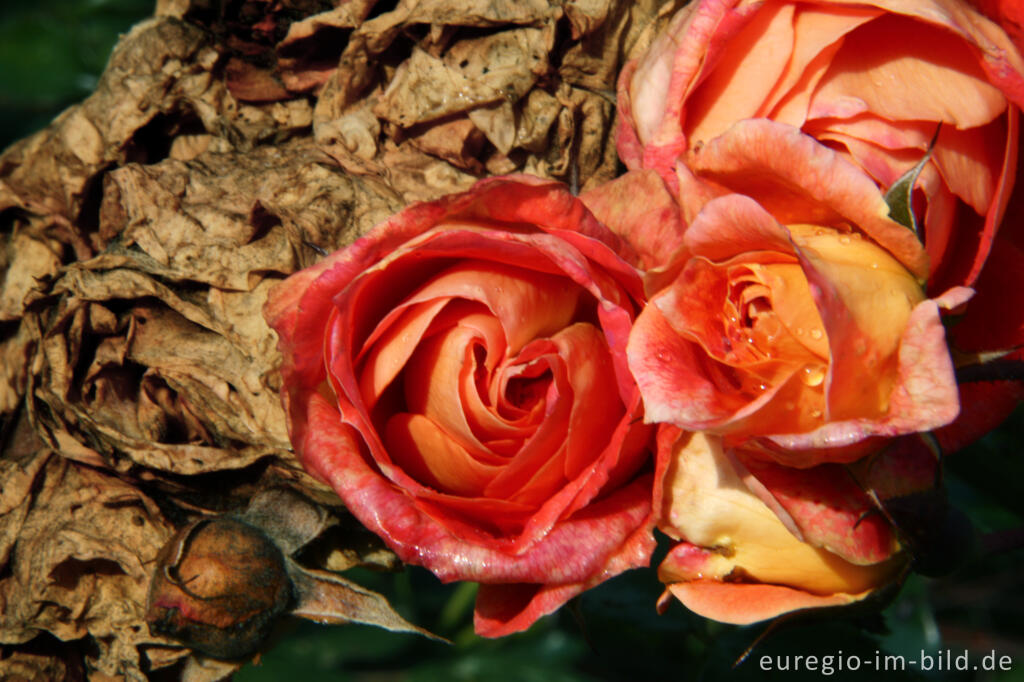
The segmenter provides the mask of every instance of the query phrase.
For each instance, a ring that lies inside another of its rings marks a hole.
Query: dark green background
[[[676,603],[664,616],[657,616],[653,607],[661,588],[652,569],[633,571],[598,587],[522,634],[491,642],[474,636],[471,621],[474,585],[442,585],[426,571],[412,567],[394,576],[352,571],[348,577],[386,594],[407,618],[453,640],[450,646],[361,626],[327,628],[303,621],[290,624],[257,666],[249,666],[235,677],[240,682],[272,680],[434,680],[527,681],[753,679],[765,677],[758,664],[763,655],[856,655],[874,661],[875,652],[899,654],[913,661],[947,647],[956,656],[972,645],[972,665],[988,650],[1014,658],[1013,670],[1007,673],[946,673],[890,672],[876,675],[865,666],[860,673],[776,673],[767,677],[793,680],[833,678],[1024,681],[1024,551],[1019,550],[972,558],[953,575],[940,579],[911,578],[892,604],[879,615],[801,622],[780,629],[758,646],[746,663],[732,671],[732,662],[766,629],[764,625],[742,628],[725,626],[693,616]],[[91,92],[118,35],[151,12],[151,0],[2,0],[0,7],[0,148],[44,126],[61,110]],[[947,461],[947,482],[953,502],[967,513],[980,533],[1024,527],[1024,412],[1019,411],[1009,423],[977,445]]]

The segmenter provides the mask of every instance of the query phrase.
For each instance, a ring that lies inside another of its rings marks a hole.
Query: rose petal
[[[1006,146],[996,185],[985,214],[982,229],[973,229],[969,226],[955,230],[952,243],[948,249],[952,254],[943,271],[934,277],[936,286],[973,285],[990,253],[992,242],[1002,222],[1014,185],[1017,167],[1019,128],[1019,111],[1012,107],[1007,115]]]
[[[794,23],[794,43],[791,56],[785,72],[770,97],[765,100],[755,117],[766,117],[776,121],[800,127],[804,124],[810,98],[842,43],[843,36],[864,23],[880,15],[880,11],[874,8],[820,5],[798,5]]]
[[[642,265],[649,269],[665,264],[680,245],[684,228],[678,205],[657,173],[651,170],[628,172],[616,179],[598,186],[581,195],[581,199],[596,217],[627,241],[640,256]]]
[[[771,436],[767,439],[782,449],[775,453],[777,461],[788,466],[807,466],[820,462],[823,455],[828,461],[845,462],[859,458],[863,452],[841,448],[871,436],[893,436],[933,429],[951,422],[960,412],[955,380],[939,309],[956,307],[970,297],[971,289],[959,288],[946,292],[943,296],[920,303],[913,310],[900,343],[898,358],[898,379],[890,397],[888,413],[879,419],[855,419],[827,423],[817,430],[803,434]]]
[[[544,615],[551,614],[570,599],[585,591],[626,570],[648,565],[650,555],[654,547],[654,540],[648,528],[642,528],[635,532],[624,544],[620,551],[609,557],[604,569],[587,582],[564,585],[537,585],[525,584],[503,585],[480,585],[474,615],[474,626],[477,634],[486,637],[501,637],[524,629]]]
[[[806,542],[825,549],[852,563],[860,565],[874,564],[886,560],[898,549],[898,545],[884,517],[875,508],[872,502],[841,465],[824,464],[808,469],[795,469],[757,460],[745,459],[744,465],[794,521]]]
[[[422,414],[398,413],[388,420],[384,434],[384,439],[394,463],[422,483],[450,494],[471,497],[479,496],[489,482],[501,471],[498,467],[480,462],[435,423]]]
[[[856,417],[873,417],[885,412],[893,386],[896,353],[914,307],[923,300],[925,294],[901,264],[870,242],[808,226],[790,226],[817,308],[821,313],[829,343],[830,366],[826,380],[827,403],[825,419],[836,421]]]
[[[818,594],[829,594],[839,592],[858,593],[876,586],[892,573],[893,566],[888,562],[867,566],[855,565],[826,550],[801,541],[792,535],[774,513],[747,488],[723,452],[720,439],[699,433],[683,435],[674,445],[663,483],[665,489],[659,528],[674,538],[699,546],[713,549],[697,556],[690,553],[683,557],[671,552],[658,570],[663,583],[707,577],[723,580],[736,572],[748,581],[787,585]],[[869,533],[863,539],[876,542]]]
[[[913,233],[888,217],[889,209],[877,187],[868,176],[835,152],[824,147],[794,128],[763,120],[746,120],[735,124],[725,133],[691,155],[690,164],[695,171],[754,199],[780,222],[786,224],[797,222],[827,225],[848,221],[891,253],[919,278],[925,278],[928,269],[927,255]]]
[[[687,102],[685,129],[690,145],[700,145],[718,136],[737,120],[754,117],[780,80],[790,59],[794,40],[794,5],[774,3],[763,7],[732,39],[746,48],[724,51],[720,59],[716,60],[713,69],[704,68],[705,77]]]
[[[867,590],[859,594],[837,593],[826,595],[818,595],[785,586],[764,584],[726,583],[708,580],[696,580],[690,582],[672,583],[667,586],[668,591],[690,610],[697,614],[720,622],[738,625],[746,625],[773,618],[784,613],[805,609],[847,605],[862,600],[873,591]]]
[[[949,33],[930,24],[894,15],[885,15],[874,20],[847,35],[828,72],[819,84],[811,103],[809,118],[832,117],[847,118],[853,113],[868,111],[891,120],[915,120],[942,121],[962,129],[983,125],[1002,113],[1006,107],[1006,100],[998,88],[990,85],[975,53],[964,42],[950,38]]]
[[[412,306],[400,306],[379,325],[365,347],[371,349],[360,373],[360,392],[368,408],[372,409],[383,392],[401,371],[415,350],[417,345],[435,317],[450,301],[445,298],[439,298],[432,301],[425,301]]]

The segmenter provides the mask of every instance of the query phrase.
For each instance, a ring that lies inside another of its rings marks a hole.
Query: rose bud
[[[211,520],[201,520],[182,529],[162,551],[158,559],[158,569],[150,585],[146,618],[153,632],[179,640],[188,647],[217,658],[239,658],[255,652],[270,634],[277,617],[287,610],[293,598],[292,584],[287,572],[284,555],[263,531],[237,518],[224,516]]]
[[[896,526],[878,505],[933,491],[937,460],[923,447],[913,448],[915,437],[900,440],[898,446],[850,467],[828,463],[805,469],[796,469],[762,461],[741,449],[724,448],[721,438],[662,426],[659,436],[657,507],[659,528],[676,541],[659,568],[659,576],[667,588],[658,608],[664,609],[672,596],[697,613],[722,622],[745,624],[768,619],[793,610],[844,606],[859,602],[901,580],[919,548],[902,545],[907,528]]]
[[[289,556],[317,537],[337,520],[324,508],[289,489],[267,489],[254,496],[245,510],[212,519],[204,519],[187,526],[174,536],[160,553],[148,596],[147,619],[153,632],[179,640],[184,645],[215,658],[242,658],[258,651],[273,630],[279,617],[287,614],[325,624],[363,623],[398,632],[414,632],[435,640],[440,638],[404,620],[381,595],[348,581],[336,573],[304,567]],[[361,564],[381,566],[371,558]]]

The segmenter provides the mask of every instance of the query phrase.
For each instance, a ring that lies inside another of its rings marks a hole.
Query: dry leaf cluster
[[[615,176],[613,83],[620,66],[660,22],[662,0],[399,0],[159,0],[154,17],[122,37],[93,95],[0,157],[0,679],[222,679],[238,667],[194,654],[176,641],[152,634],[145,621],[146,597],[160,551],[177,532],[201,519],[245,509],[262,491],[289,489],[320,505],[330,519],[304,540],[306,568],[319,575],[360,564],[391,568],[395,559],[345,515],[332,492],[303,472],[291,452],[278,392],[276,339],[260,313],[271,285],[352,239],[405,204],[465,188],[482,175],[522,171],[592,186]],[[364,609],[343,620],[387,620],[369,596]]]

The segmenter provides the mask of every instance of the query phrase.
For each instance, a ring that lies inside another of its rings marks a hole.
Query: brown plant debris
[[[144,680],[154,673],[198,682],[227,679],[240,663],[212,659],[151,631],[143,618],[158,552],[184,530],[220,518],[247,519],[282,550],[290,583],[309,598],[292,610],[318,620],[370,622],[399,629],[411,629],[379,597],[333,573],[358,565],[395,569],[397,559],[342,509],[334,492],[304,472],[290,449],[279,389],[277,340],[261,316],[269,286],[349,242],[407,203],[459,190],[487,175],[522,171],[592,187],[616,175],[614,92],[618,70],[670,13],[665,0],[223,0],[157,0],[155,15],[121,38],[94,93],[0,155],[0,679]],[[300,495],[305,504],[267,504],[270,494]],[[304,510],[282,520],[279,509]]]

